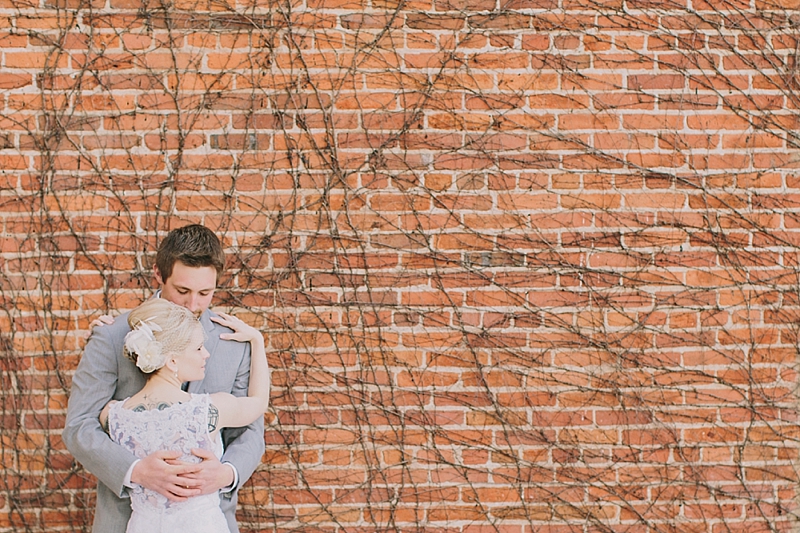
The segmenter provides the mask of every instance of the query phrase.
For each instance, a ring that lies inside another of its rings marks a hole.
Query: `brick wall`
[[[95,479],[75,464],[60,440],[70,382],[90,319],[104,311],[128,309],[150,294],[152,253],[169,228],[200,221],[220,233],[231,259],[216,302],[261,328],[266,334],[274,384],[263,465],[241,494],[240,520],[245,531],[432,531],[444,533],[684,533],[776,532],[794,528],[798,457],[796,411],[800,241],[798,154],[797,3],[791,0],[670,1],[572,0],[301,0],[247,3],[125,0],[0,0],[0,368],[2,372],[2,458],[0,470],[0,532],[89,531]]]

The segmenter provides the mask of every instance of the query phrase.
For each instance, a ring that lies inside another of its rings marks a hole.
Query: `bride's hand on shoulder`
[[[225,340],[231,340],[241,342],[263,342],[263,337],[260,331],[234,316],[221,312],[217,312],[217,316],[209,317],[212,321],[233,330],[233,333],[224,333],[220,335],[220,339]]]

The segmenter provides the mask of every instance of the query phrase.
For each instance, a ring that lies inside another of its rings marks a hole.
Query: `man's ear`
[[[154,265],[153,268],[154,276],[159,286],[163,286],[164,283],[160,272],[158,268],[158,266]]]

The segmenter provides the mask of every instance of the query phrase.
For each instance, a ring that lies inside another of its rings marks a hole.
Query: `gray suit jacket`
[[[73,378],[63,439],[70,452],[85,468],[99,479],[93,533],[124,533],[131,513],[128,489],[123,486],[124,477],[136,457],[123,447],[113,442],[100,426],[98,415],[108,401],[126,399],[142,389],[146,381],[145,377],[135,365],[123,355],[123,340],[129,330],[126,314],[117,317],[113,325],[94,328]],[[197,393],[229,392],[237,396],[247,396],[250,366],[250,344],[221,340],[218,335],[231,331],[209,320],[212,311],[207,311],[199,318],[207,336],[205,345],[210,354],[204,380],[190,383],[188,392]],[[263,418],[244,428],[223,429],[224,454],[222,460],[235,465],[239,476],[238,485],[232,492],[222,495],[221,504],[232,533],[238,532],[235,516],[238,490],[256,469],[265,451]]]

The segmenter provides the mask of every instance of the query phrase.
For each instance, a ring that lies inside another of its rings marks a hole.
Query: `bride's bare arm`
[[[249,342],[251,346],[251,362],[248,392],[248,397],[236,397],[227,393],[217,393],[211,395],[212,401],[219,412],[219,420],[218,429],[224,427],[241,427],[249,424],[263,415],[269,404],[270,380],[270,373],[266,357],[264,339],[260,332],[237,318],[223,313],[218,313],[220,317],[212,317],[213,321],[233,330],[233,333],[219,335],[221,339],[243,342]]]
[[[103,408],[99,416],[101,426],[107,434],[109,430],[108,425],[108,416],[111,405],[117,401],[112,400],[107,403]]]

